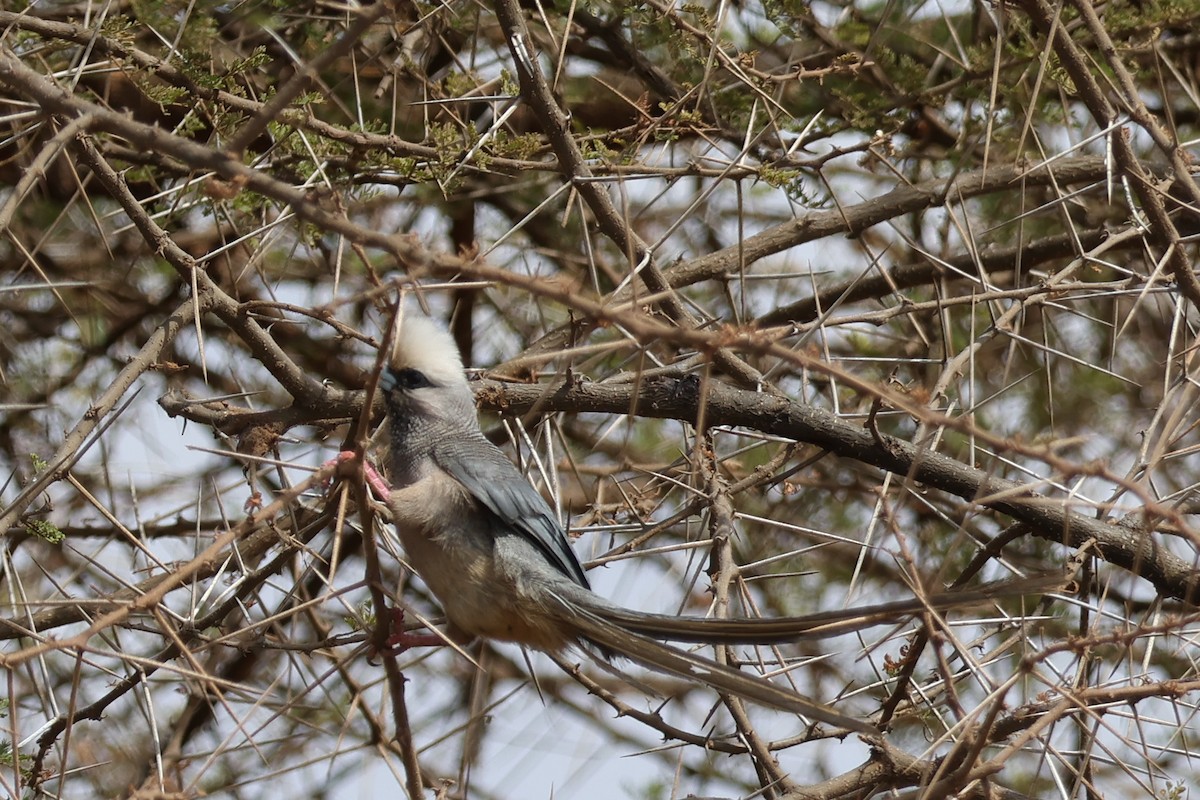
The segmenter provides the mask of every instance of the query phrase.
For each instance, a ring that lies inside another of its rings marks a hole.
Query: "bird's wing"
[[[561,526],[549,506],[501,451],[481,436],[469,449],[457,446],[452,441],[435,448],[433,457],[438,466],[459,481],[476,500],[493,514],[504,526],[532,542],[554,567],[586,590],[590,586]]]

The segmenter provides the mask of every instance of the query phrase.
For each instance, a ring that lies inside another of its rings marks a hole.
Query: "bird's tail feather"
[[[1062,591],[1069,583],[1059,574],[1000,582],[969,590],[955,590],[913,599],[849,609],[842,609],[802,616],[767,618],[711,618],[649,614],[630,610],[599,600],[595,595],[573,598],[576,602],[585,604],[590,612],[627,631],[653,638],[671,641],[717,644],[755,644],[766,645],[832,637],[883,624],[894,623],[907,617],[931,611],[940,613],[950,610],[980,606],[1005,597]]]
[[[844,714],[761,677],[737,670],[708,658],[672,647],[647,636],[627,629],[574,602],[560,597],[558,613],[586,639],[605,651],[625,657],[646,667],[690,681],[710,686],[720,691],[765,706],[801,715],[839,728],[877,735],[878,729],[863,720]]]

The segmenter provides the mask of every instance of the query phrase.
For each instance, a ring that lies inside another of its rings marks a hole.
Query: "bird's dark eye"
[[[396,386],[404,390],[412,390],[433,386],[429,380],[421,371],[411,368],[398,369],[391,372]]]

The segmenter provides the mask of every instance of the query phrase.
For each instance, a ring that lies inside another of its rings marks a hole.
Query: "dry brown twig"
[[[283,13],[241,6],[83,3],[0,11],[0,327],[0,452],[3,456],[0,662],[9,672],[1,791],[69,797],[312,794],[386,784],[412,797],[687,794],[731,797],[1174,796],[1196,770],[1187,743],[1200,684],[1192,657],[1200,538],[1196,526],[1196,182],[1187,147],[1198,138],[1195,11],[1180,7],[1019,3],[965,16],[933,4],[849,5],[838,20],[751,4],[605,6],[293,4]],[[1081,592],[772,649],[733,648],[720,657],[892,727],[870,746],[665,679],[496,648],[475,663],[449,652],[409,653],[376,666],[365,657],[394,605],[437,619],[355,474],[320,492],[325,456],[346,446],[370,454],[371,390],[392,305],[403,290],[451,324],[471,363],[497,369],[475,385],[481,410],[519,421],[494,432],[562,511],[603,592],[636,608],[730,615],[806,613],[1072,565]]]

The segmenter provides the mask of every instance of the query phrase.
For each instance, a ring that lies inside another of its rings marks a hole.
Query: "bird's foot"
[[[402,608],[394,608],[389,611],[390,621],[390,634],[378,652],[390,656],[396,656],[413,647],[440,646],[445,644],[444,638],[434,633],[415,633],[404,629],[405,621],[405,615]]]
[[[386,499],[391,492],[390,485],[369,460],[364,457],[361,462],[363,472],[368,484],[379,499]],[[347,477],[353,473],[348,471],[347,464],[353,464],[359,461],[359,456],[356,452],[347,450],[340,452],[333,458],[323,464],[321,468],[334,467],[333,473]]]

